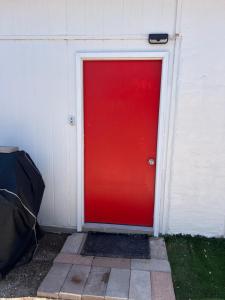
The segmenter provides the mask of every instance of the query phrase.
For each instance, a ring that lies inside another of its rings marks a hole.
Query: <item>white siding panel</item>
[[[103,34],[106,35],[120,35],[125,33],[124,30],[124,1],[122,0],[115,0],[113,6],[111,1],[104,1],[103,12]],[[135,33],[136,31],[132,32]]]
[[[72,35],[97,35],[146,34],[153,31],[163,31],[173,33],[176,0],[53,0],[19,0],[0,0],[0,34],[13,35],[61,35],[65,34]]]
[[[67,33],[70,35],[85,35],[86,31],[86,26],[85,22],[86,14],[85,7],[86,9],[86,0],[67,0],[66,4],[67,6],[66,10],[67,12]]]
[[[1,103],[0,118],[1,122],[0,131],[0,145],[16,145],[29,152],[43,175],[46,184],[46,188],[39,218],[41,224],[45,225],[63,227],[76,227],[76,127],[68,125],[68,114],[76,115],[75,106],[75,54],[79,51],[114,51],[126,50],[130,51],[155,50],[168,50],[170,54],[170,82],[173,58],[173,40],[167,46],[150,46],[146,40],[88,40],[84,41],[48,40],[27,40],[21,41],[6,41],[0,40],[0,95]],[[87,35],[103,36],[107,37],[111,35],[146,35],[150,32],[159,32],[164,31],[173,34],[175,18],[176,0],[50,0],[0,0],[0,34],[13,35],[49,35],[79,35],[83,38]],[[180,224],[177,211],[174,218],[174,206],[178,205],[172,193],[171,198],[174,202],[170,217],[170,231],[186,230],[185,220]],[[183,141],[177,131],[176,136],[179,143],[177,157],[182,161],[182,149],[180,145]],[[223,67],[217,65],[218,72],[223,72]],[[179,131],[188,130],[182,124]],[[174,182],[179,184],[179,179],[174,178]],[[174,195],[178,194],[173,185]],[[220,191],[220,184],[218,180],[218,191]],[[185,68],[190,68],[188,63]],[[177,122],[182,122],[182,117]],[[188,56],[188,50],[184,55]],[[218,79],[218,84],[222,83]]]
[[[66,27],[65,26],[65,21],[66,11],[65,0],[56,0],[52,1],[40,0],[0,0],[0,34],[23,35],[30,35],[35,34],[39,35],[58,34],[65,34]]]
[[[148,33],[155,32],[164,32],[172,34],[174,34],[175,15],[176,7],[176,1],[170,0],[155,0],[153,1],[143,1],[143,6],[142,10],[143,14],[141,19],[142,29],[143,30]]]
[[[66,44],[62,42],[53,43],[36,41],[35,43],[21,42],[10,42],[4,43],[1,47],[1,97],[7,98],[7,104],[1,112],[1,119],[2,123],[7,125],[4,128],[0,127],[0,144],[17,144],[20,148],[29,152],[33,158],[43,175],[46,185],[46,189],[40,214],[40,221],[48,225],[53,225],[69,227],[73,225],[70,221],[70,204],[71,194],[69,188],[70,173],[69,168],[73,163],[69,159],[69,136],[67,119],[68,115],[67,87],[68,83],[67,77],[66,48]],[[12,65],[9,70],[9,63]]]

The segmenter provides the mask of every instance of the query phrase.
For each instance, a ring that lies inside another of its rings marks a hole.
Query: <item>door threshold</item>
[[[84,223],[84,225],[82,227],[82,231],[86,232],[91,231],[101,232],[112,233],[117,233],[136,234],[144,234],[153,235],[153,227],[152,227],[132,226],[128,225],[106,224],[100,223]]]

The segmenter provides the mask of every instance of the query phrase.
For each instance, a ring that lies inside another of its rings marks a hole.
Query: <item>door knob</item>
[[[155,159],[151,158],[148,160],[148,164],[151,166],[155,165]]]

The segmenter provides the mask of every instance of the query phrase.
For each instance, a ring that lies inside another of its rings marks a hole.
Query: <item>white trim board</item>
[[[158,236],[160,232],[160,219],[163,214],[163,207],[162,203],[164,200],[164,196],[166,161],[166,153],[168,137],[168,128],[170,105],[168,98],[168,61],[169,55],[167,51],[159,52],[152,52],[147,52],[85,52],[76,54],[76,99],[77,139],[77,185],[77,230],[81,232],[84,225],[84,143],[83,138],[84,130],[83,123],[84,125],[83,112],[83,60],[125,60],[123,59],[131,60],[151,60],[158,59],[162,60],[162,69],[161,82],[160,101],[157,148],[156,169],[155,192],[154,221],[153,228],[154,236]]]

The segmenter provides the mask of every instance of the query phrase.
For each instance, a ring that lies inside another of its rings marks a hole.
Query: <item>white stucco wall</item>
[[[75,115],[76,88],[75,83],[75,52],[80,51],[118,51],[122,50],[133,51],[164,50],[170,53],[169,74],[169,96],[172,84],[174,45],[172,38],[166,46],[150,46],[147,41],[147,34],[151,32],[168,32],[172,37],[175,32],[176,10],[176,0],[34,0],[0,0],[0,145],[16,145],[29,152],[40,169],[46,183],[46,189],[40,213],[39,220],[43,225],[70,228],[76,227],[76,127],[71,127],[68,123],[68,115]],[[203,0],[192,1],[183,0],[181,27],[182,38],[178,87],[176,102],[175,127],[170,129],[172,140],[170,151],[173,155],[169,163],[167,201],[165,219],[165,233],[185,233],[209,235],[223,235],[225,226],[225,87],[225,61],[223,54],[225,47],[224,31],[225,27],[225,1]]]
[[[207,235],[211,236],[224,235],[225,225],[225,60],[224,56],[225,50],[225,1],[201,0],[194,1],[184,0],[183,4],[182,21],[181,28],[183,39],[182,38],[180,69],[178,85],[178,93],[173,154],[171,187],[170,194],[170,205],[168,229],[168,233],[186,233]]]

